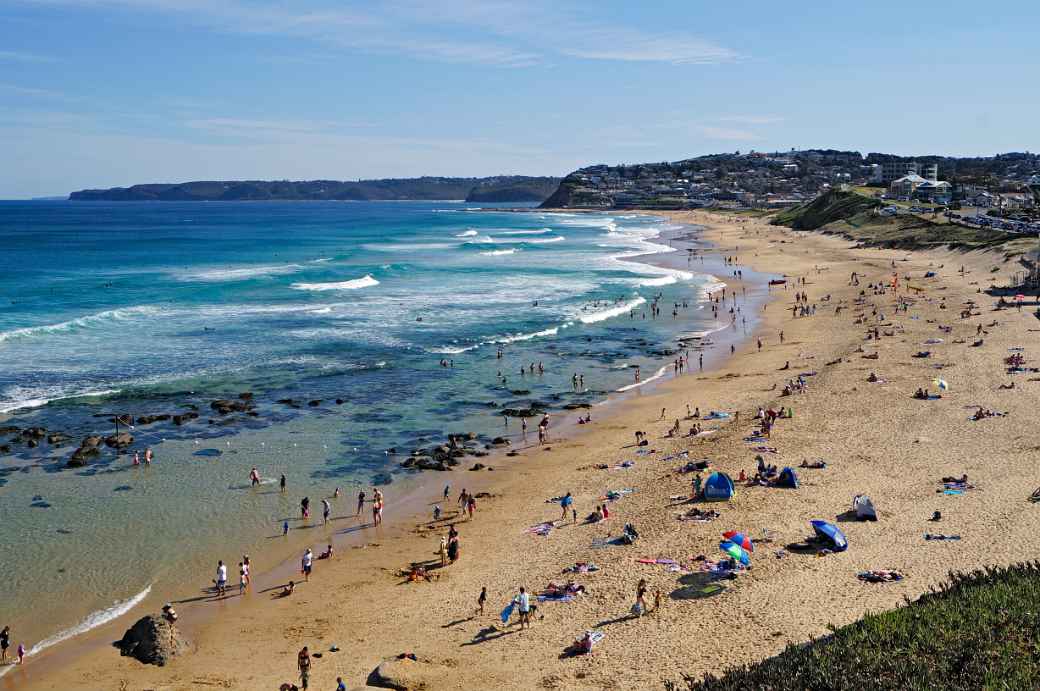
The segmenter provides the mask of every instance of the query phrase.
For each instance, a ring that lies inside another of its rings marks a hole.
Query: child
[[[289,525],[287,520],[283,522],[283,537],[287,536],[287,535],[289,531]]]
[[[440,520],[441,514],[441,508],[439,504],[435,504],[433,511],[433,520],[436,521]]]
[[[337,677],[337,684],[336,691],[347,691],[347,687],[341,677]]]
[[[20,665],[24,663],[24,657],[26,653],[24,646],[24,644],[19,644],[17,649],[18,663]]]
[[[480,616],[484,614],[484,607],[487,597],[486,587],[482,587],[482,589],[478,598],[478,605],[477,612]]]

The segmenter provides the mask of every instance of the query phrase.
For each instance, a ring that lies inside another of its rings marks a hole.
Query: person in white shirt
[[[309,576],[312,570],[313,556],[312,550],[309,547],[305,552],[302,559],[302,569],[305,579],[309,581]]]
[[[514,600],[519,612],[519,621],[522,630],[526,624],[529,629],[530,625],[530,597],[523,586],[521,587],[518,595]]]
[[[222,596],[226,593],[227,577],[227,567],[222,561],[218,561],[217,576],[215,582],[217,593]]]

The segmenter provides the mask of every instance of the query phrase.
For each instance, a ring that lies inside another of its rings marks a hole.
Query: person
[[[311,665],[311,660],[308,648],[305,645],[298,655],[298,667],[300,675],[302,688],[304,689],[308,688]]]
[[[239,582],[239,592],[240,596],[244,594],[246,586],[246,571],[243,563],[239,562],[240,579]]]
[[[19,643],[17,650],[18,663],[19,665],[24,664],[24,659],[26,652],[24,644]]]
[[[305,552],[302,558],[302,571],[305,577],[305,581],[309,581],[309,576],[312,570],[313,556],[312,550],[309,547]]]
[[[647,583],[645,579],[640,579],[637,585],[636,601],[632,609],[633,614],[638,617],[647,612],[648,608],[645,600],[645,596],[647,591]]]
[[[251,486],[255,487],[260,484],[261,480],[257,467],[253,466],[249,474],[249,477],[251,482]]]
[[[606,503],[602,505],[601,512],[603,519],[606,519],[610,517],[610,514],[609,509]]]
[[[439,504],[435,504],[433,510],[433,521],[439,521],[441,516],[442,511]]]
[[[151,447],[146,447],[144,455],[144,460],[145,464],[151,464],[153,457],[153,453]]]
[[[283,537],[287,536],[287,535],[289,531],[289,524],[287,520],[285,520],[282,527],[283,529]]]
[[[447,566],[448,562],[448,551],[447,538],[443,535],[440,540],[440,543],[438,552],[440,557],[441,567]]]
[[[447,552],[449,563],[455,563],[459,557],[459,539],[457,531],[454,530],[454,526],[452,526],[448,541]]]
[[[524,587],[520,587],[518,595],[514,600],[519,612],[519,622],[522,630],[526,624],[529,629],[530,625],[530,598]]]
[[[304,497],[301,501],[300,505],[301,509],[301,518],[305,519],[309,518],[309,497]]]
[[[215,582],[217,593],[222,596],[226,593],[227,574],[227,568],[222,560],[218,560],[218,568]]]
[[[468,515],[470,520],[472,519],[476,508],[475,496],[472,494],[468,497],[466,509],[467,507]]]
[[[373,521],[374,525],[380,525],[382,520],[383,500],[383,496],[380,490],[377,487],[373,492]]]
[[[5,663],[6,661],[8,648],[10,647],[10,626],[5,626],[0,633],[0,664]]]
[[[139,466],[140,462],[139,451],[135,451],[134,454],[132,464],[134,466]]]
[[[251,582],[251,563],[249,555],[243,555],[242,561],[245,570],[245,574],[247,585]]]
[[[446,484],[443,491],[443,501],[447,501],[449,497],[450,493],[450,484]]]
[[[566,519],[568,511],[573,504],[573,498],[571,492],[568,491],[564,497],[560,500],[560,504],[562,509],[561,521]]]
[[[357,510],[355,515],[360,516],[365,500],[365,493],[363,489],[359,490],[358,497]]]
[[[284,586],[282,591],[281,596],[284,597],[291,595],[294,591],[295,587],[295,581],[290,580],[286,586]]]
[[[323,523],[327,525],[331,512],[331,506],[327,499],[322,499],[323,511]]]
[[[484,608],[487,598],[487,592],[486,587],[482,587],[481,591],[478,597],[476,613],[482,616],[484,613]]]
[[[170,603],[166,603],[162,608],[162,617],[171,624],[176,622],[179,617]]]
[[[287,485],[286,476],[281,473],[279,483],[280,487],[280,491],[284,493],[286,490],[286,483]]]
[[[342,678],[342,677],[337,676],[337,684],[336,691],[347,691],[347,688]]]

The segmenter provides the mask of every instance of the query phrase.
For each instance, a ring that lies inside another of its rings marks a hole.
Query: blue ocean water
[[[595,401],[633,383],[633,366],[640,365],[645,379],[672,362],[676,332],[716,329],[704,296],[718,282],[682,254],[670,255],[666,237],[681,229],[655,217],[476,210],[462,203],[117,203],[1,202],[0,207],[0,425],[41,426],[67,434],[73,441],[63,445],[16,443],[0,460],[0,554],[39,554],[30,564],[15,559],[5,587],[22,604],[5,613],[33,640],[96,623],[85,616],[118,610],[156,584],[181,583],[210,569],[214,554],[229,548],[228,560],[261,541],[307,492],[315,502],[336,486],[393,482],[404,474],[389,447],[404,451],[442,441],[447,432],[473,431],[484,439],[518,432],[516,421],[506,427],[499,411],[540,402],[556,408]],[[164,422],[134,427],[135,449],[153,448],[159,461],[149,468],[135,467],[111,450],[84,469],[65,469],[65,462],[81,436],[112,431],[111,414],[180,413],[196,406],[201,417],[180,427]],[[253,464],[267,477],[289,475],[289,497],[240,490]],[[208,403],[252,392],[256,416],[217,416]],[[139,529],[154,516],[162,516],[163,531]],[[663,311],[655,320],[648,307],[656,298]],[[584,376],[584,389],[571,385],[575,373]]]

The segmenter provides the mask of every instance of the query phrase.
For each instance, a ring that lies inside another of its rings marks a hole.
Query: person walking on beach
[[[381,491],[377,488],[373,490],[373,521],[374,525],[380,525],[382,521],[383,501],[383,496]]]
[[[279,483],[280,487],[280,491],[284,493],[286,490],[286,483],[287,485],[286,476],[281,473]]]
[[[303,689],[307,689],[309,684],[309,676],[311,668],[311,659],[308,647],[304,646],[302,650],[298,654],[298,666],[301,682],[301,686]]]
[[[323,517],[323,524],[327,526],[331,512],[331,506],[327,499],[322,499]]]
[[[284,519],[282,529],[283,527],[283,534],[282,532],[283,537],[287,536],[287,535],[289,531],[289,524],[287,520],[285,520]]]
[[[144,455],[144,460],[145,464],[151,464],[153,457],[153,453],[151,447],[146,447]]]
[[[261,480],[257,467],[253,466],[249,474],[250,481],[252,488],[260,484]]]
[[[355,516],[360,516],[362,511],[366,496],[363,489],[359,491],[358,496],[357,510]]]
[[[647,583],[645,579],[640,579],[637,586],[636,600],[631,612],[637,617],[639,617],[646,613],[648,609],[645,597],[647,590]]]
[[[244,573],[246,580],[247,586],[251,581],[251,563],[249,555],[243,555],[243,559],[242,561],[244,569]]]
[[[530,597],[524,587],[520,587],[518,595],[514,598],[514,602],[519,612],[519,623],[522,630],[525,626],[530,627]]]
[[[219,560],[215,583],[217,594],[223,597],[226,593],[227,575],[227,568],[223,561]]]
[[[303,520],[309,518],[309,497],[304,497],[301,501],[301,516]]]
[[[18,646],[17,651],[18,664],[20,665],[24,664],[24,659],[26,652],[24,645],[20,643]]]
[[[243,563],[239,562],[240,579],[239,580],[239,592],[240,596],[244,595],[247,580],[246,575],[246,571]]]
[[[466,509],[468,513],[469,519],[472,520],[475,512],[476,506],[475,496],[471,494],[467,501]]]
[[[309,581],[309,576],[311,572],[313,563],[313,552],[309,547],[305,552],[301,560],[302,570],[305,577],[305,581]]]
[[[564,497],[560,501],[561,508],[562,510],[561,521],[564,521],[566,518],[569,510],[573,504],[573,498],[571,492],[568,491]]]
[[[5,626],[0,633],[0,664],[6,663],[7,653],[8,649],[10,646],[10,626]]]
[[[449,499],[450,491],[450,484],[446,484],[443,491],[443,499],[445,502]]]
[[[476,614],[483,616],[484,612],[484,608],[487,598],[487,591],[486,587],[482,587],[481,591],[478,597],[477,604]]]
[[[445,536],[441,536],[440,543],[438,552],[440,559],[442,569],[448,565],[448,548],[447,539]]]

